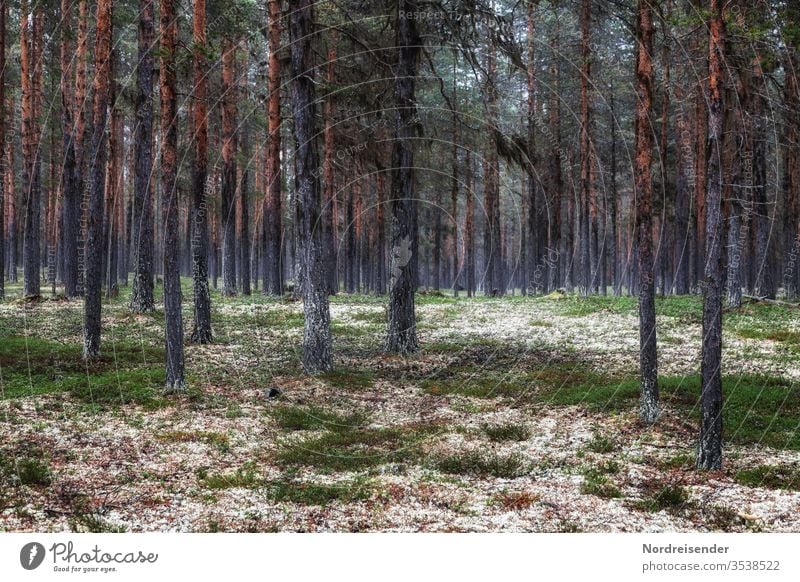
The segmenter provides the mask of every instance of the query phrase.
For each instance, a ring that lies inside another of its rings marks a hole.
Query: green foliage
[[[474,450],[466,452],[458,453],[439,458],[435,463],[436,468],[445,473],[476,476],[481,477],[490,476],[499,478],[512,479],[522,476],[530,472],[531,466],[524,456],[514,453],[504,455],[491,451],[484,452]]]
[[[640,509],[651,512],[656,512],[664,510],[671,512],[675,512],[686,508],[689,504],[689,493],[684,487],[677,485],[663,485],[655,490],[652,494],[644,498],[638,505]]]
[[[0,342],[0,367],[3,371],[3,393],[6,399],[41,394],[66,392],[82,402],[101,406],[127,404],[131,403],[153,408],[161,407],[165,402],[161,397],[161,390],[164,380],[163,349],[146,347],[129,342],[106,342],[102,357],[97,361],[87,363],[82,360],[81,346],[36,338],[12,336],[3,338]]]
[[[749,487],[763,487],[772,489],[795,490],[800,490],[800,467],[789,465],[763,465],[748,469],[744,469],[737,472],[735,476],[736,482]]]
[[[433,425],[405,425],[407,426],[380,428],[361,428],[349,430],[330,431],[318,436],[311,436],[300,440],[284,442],[281,447],[277,459],[281,464],[290,466],[303,465],[311,466],[324,471],[354,471],[393,462],[418,460],[422,455],[420,446],[423,441],[433,435],[439,429]]]
[[[254,465],[250,463],[238,468],[235,472],[229,473],[224,473],[208,474],[207,471],[202,470],[198,472],[198,479],[201,486],[208,489],[217,490],[235,488],[242,488],[253,489],[258,488],[264,485],[264,480],[256,474]]]
[[[614,440],[602,435],[597,434],[588,444],[587,447],[592,452],[603,454],[610,453],[617,449],[618,445]]]
[[[800,450],[800,433],[796,430],[800,422],[800,390],[792,384],[780,378],[754,375],[742,375],[723,377],[723,421],[726,428],[726,436],[730,441],[743,444],[761,443],[775,448]],[[581,405],[596,409],[608,411],[633,409],[637,406],[640,388],[638,379],[628,379],[613,383],[599,384],[591,383],[570,385],[548,391],[539,396],[542,402],[560,405]],[[699,414],[700,380],[699,376],[659,377],[662,401],[680,410],[682,414],[697,418]]]
[[[288,502],[304,505],[313,505],[324,506],[333,502],[350,503],[369,499],[373,491],[368,481],[361,479],[335,484],[320,484],[300,481],[278,480],[268,483],[266,489],[269,496],[275,501]]]
[[[362,425],[366,422],[366,416],[359,413],[344,415],[314,406],[278,406],[268,411],[269,415],[273,417],[281,428],[294,431],[309,430],[322,430],[341,431],[350,430]]]

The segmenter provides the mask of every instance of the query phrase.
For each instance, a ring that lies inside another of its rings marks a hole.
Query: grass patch
[[[99,360],[87,363],[82,360],[81,346],[34,338],[16,337],[0,337],[0,367],[3,371],[3,392],[6,399],[52,393],[68,393],[82,402],[101,406],[129,404],[137,404],[151,409],[163,406],[167,401],[160,396],[165,374],[163,366],[163,350],[151,348],[128,342],[106,343],[103,354]]]
[[[371,387],[375,378],[374,371],[359,369],[338,368],[334,370],[320,375],[317,377],[333,387],[343,389],[365,389]]]
[[[368,429],[364,428],[338,431],[329,431],[321,435],[308,437],[298,441],[284,443],[278,455],[278,461],[282,464],[291,466],[304,465],[327,471],[352,471],[372,467],[391,462],[409,462],[421,458],[420,442],[436,433],[440,429],[432,425],[409,426]]]
[[[588,444],[587,447],[590,451],[600,454],[605,454],[613,452],[618,448],[617,444],[614,440],[602,435],[597,434]]]
[[[435,462],[436,468],[445,473],[454,474],[480,476],[488,476],[511,479],[519,477],[530,472],[531,468],[525,457],[517,453],[504,455],[493,452],[483,453],[479,451],[469,451],[442,457]]]
[[[674,513],[684,509],[689,506],[689,493],[684,487],[677,485],[664,485],[655,489],[652,494],[646,497],[636,504],[636,507],[642,510],[650,512],[656,512],[664,510]]]
[[[619,472],[619,465],[613,461],[609,461],[605,463],[587,468],[583,472],[584,480],[581,486],[581,493],[596,496],[607,499],[618,498],[622,497],[622,494],[615,484],[609,479],[609,475],[615,474]]]
[[[754,375],[742,375],[723,377],[723,393],[724,397],[723,416],[727,439],[738,444],[764,444],[775,448],[800,450],[800,389],[780,378]],[[540,400],[548,404],[565,405],[583,405],[590,408],[609,411],[634,409],[637,405],[639,397],[639,379],[627,379],[617,382],[600,384],[582,383],[549,390],[540,395]],[[659,384],[662,400],[689,416],[696,419],[699,415],[700,376],[659,377]]]
[[[200,485],[208,489],[219,490],[234,488],[244,488],[251,489],[258,488],[264,485],[263,479],[257,476],[253,464],[248,464],[239,468],[234,472],[230,473],[208,474],[207,470],[202,469],[198,471],[198,478]]]
[[[313,406],[302,407],[296,406],[279,406],[268,411],[269,415],[273,417],[281,428],[294,431],[311,430],[327,430],[336,431],[351,430],[366,423],[366,415],[355,413],[345,415]]]
[[[9,486],[15,484],[31,486],[47,486],[51,484],[53,479],[53,474],[44,452],[38,446],[28,447],[24,445],[16,450],[0,450],[0,500],[3,496],[2,490],[6,481]]]
[[[497,442],[510,441],[524,441],[530,438],[531,432],[529,428],[522,424],[514,423],[506,423],[508,424],[494,425],[485,424],[480,427],[490,440]]]
[[[793,490],[795,491],[800,490],[800,468],[796,466],[784,465],[762,465],[751,469],[746,469],[738,471],[735,476],[735,481],[740,484],[750,487],[763,487],[773,489]]]
[[[350,503],[369,499],[372,493],[372,489],[366,481],[360,480],[337,484],[317,484],[313,483],[283,480],[270,482],[267,486],[268,495],[275,501],[289,502],[304,505],[324,506],[334,502]]]
[[[532,391],[532,385],[524,376],[517,378],[498,377],[487,370],[482,372],[478,372],[466,378],[458,377],[436,379],[438,378],[423,379],[420,383],[420,387],[429,394],[440,395],[458,395],[477,398],[496,398],[501,397],[516,398]]]

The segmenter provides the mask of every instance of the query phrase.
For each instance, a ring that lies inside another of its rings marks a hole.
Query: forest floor
[[[800,531],[800,310],[759,304],[726,313],[724,359],[726,462],[721,472],[699,473],[693,469],[698,413],[701,299],[693,296],[657,299],[659,352],[663,415],[653,428],[637,422],[637,310],[635,298],[520,297],[460,299],[422,294],[418,296],[420,354],[406,358],[382,354],[385,298],[339,295],[331,302],[336,370],[316,378],[301,374],[302,304],[262,297],[214,299],[215,345],[187,347],[188,392],[180,397],[163,397],[163,311],[141,316],[128,313],[127,291],[104,305],[102,361],[88,366],[81,361],[82,302],[51,299],[32,304],[10,298],[0,308],[0,531]],[[185,325],[191,329],[190,301],[185,301]],[[282,392],[276,399],[267,395],[273,386]],[[183,297],[192,298],[188,279]]]

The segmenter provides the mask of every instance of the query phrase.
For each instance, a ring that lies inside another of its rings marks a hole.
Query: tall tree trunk
[[[496,143],[494,139],[495,132],[499,131],[497,124],[497,107],[496,69],[497,63],[495,42],[491,38],[487,58],[486,100],[488,131],[492,137],[488,142],[485,160],[484,183],[484,202],[486,217],[484,223],[484,259],[486,271],[484,282],[487,295],[493,295],[500,294],[504,286],[502,282],[502,236],[500,214],[499,185],[499,160]]]
[[[153,162],[153,74],[154,14],[154,0],[139,0],[138,53],[136,73],[137,77],[135,143],[134,208],[132,226],[132,246],[134,269],[130,309],[135,313],[146,313],[154,310],[153,254],[154,246],[153,199],[154,185],[151,181]]]
[[[236,46],[229,38],[223,40],[222,67],[222,131],[223,135],[222,156],[223,160],[222,193],[223,261],[223,296],[235,296],[237,292],[236,263],[236,159],[237,143],[236,136],[237,94],[235,76]]]
[[[335,149],[334,121],[335,109],[333,94],[336,79],[335,68],[337,57],[337,51],[336,47],[337,37],[334,32],[329,38],[329,44],[327,54],[327,70],[326,74],[327,90],[324,107],[324,152],[323,171],[324,189],[322,219],[322,233],[325,243],[324,251],[325,255],[324,261],[327,274],[328,290],[330,294],[336,294],[338,290],[338,274],[336,244],[337,239],[336,230],[337,217],[335,172],[333,164]]]
[[[796,4],[790,4],[787,8],[787,21],[785,27],[786,46],[785,63],[784,100],[786,112],[783,133],[783,174],[781,188],[784,201],[784,247],[783,284],[787,297],[791,300],[796,299],[800,290],[800,85],[798,78],[800,74],[800,57],[797,52],[800,39],[800,8]],[[772,295],[775,291],[767,281],[764,295]]]
[[[527,137],[526,141],[527,151],[527,197],[527,225],[525,257],[527,264],[523,265],[523,271],[525,275],[523,282],[523,295],[528,290],[536,293],[542,286],[542,281],[538,279],[531,284],[531,279],[537,272],[540,253],[538,248],[537,241],[539,234],[538,215],[542,210],[537,203],[537,177],[536,166],[537,162],[535,137],[537,104],[536,99],[536,80],[535,43],[536,30],[535,25],[535,11],[538,4],[538,0],[528,2],[526,39],[527,57],[526,77],[527,81]]]
[[[475,221],[474,217],[475,201],[476,194],[473,190],[471,150],[466,147],[464,166],[465,178],[464,176],[466,199],[464,237],[465,257],[464,266],[467,294],[468,297],[473,297],[475,292],[475,276],[476,272],[475,257]]]
[[[416,11],[419,7],[416,0],[397,0],[396,41],[398,56],[395,74],[394,97],[396,109],[394,135],[392,150],[392,194],[391,263],[390,294],[386,348],[389,353],[414,353],[418,347],[415,312],[416,262],[412,259],[416,246],[416,206],[413,201],[414,195],[414,155],[413,144],[414,130],[412,120],[415,115],[415,86],[421,41],[414,18],[404,18],[403,14]]]
[[[92,127],[90,187],[86,221],[87,227],[85,266],[84,335],[83,355],[85,359],[94,359],[100,355],[101,327],[101,293],[103,266],[102,257],[105,173],[108,154],[106,128],[108,112],[110,84],[112,29],[112,0],[98,0],[96,18],[95,49],[95,69],[93,85]]]
[[[708,119],[706,85],[700,74],[695,86],[695,114],[694,118],[695,136],[695,187],[694,222],[691,240],[695,242],[695,250],[693,258],[694,271],[691,276],[695,285],[704,278],[705,264],[709,258],[705,250],[706,216],[705,204],[706,196],[706,178],[708,149],[707,144],[708,133],[707,126]],[[692,0],[700,14],[704,11],[703,0]],[[698,42],[698,52],[702,54],[703,38],[699,35]],[[696,65],[698,69],[702,70],[703,64]]]
[[[638,260],[640,279],[639,291],[640,361],[641,386],[640,417],[645,424],[655,423],[659,413],[659,394],[657,372],[657,359],[654,280],[653,276],[652,187],[651,167],[652,163],[652,142],[650,120],[653,96],[653,66],[652,61],[653,33],[652,9],[648,0],[639,0],[638,10],[636,74],[637,84],[636,125],[636,142],[634,176],[635,183]]]
[[[589,294],[592,285],[591,226],[590,206],[591,188],[591,152],[590,129],[591,118],[589,88],[591,77],[590,47],[591,43],[591,0],[582,0],[580,20],[581,36],[580,48],[581,54],[580,122],[580,140],[579,144],[580,166],[579,226],[578,236],[580,253],[580,278],[581,292],[585,295]]]
[[[5,123],[6,119],[5,96],[6,37],[7,0],[0,0],[0,301],[5,297],[5,269],[6,253],[5,249],[6,231],[6,223],[5,210],[7,193],[5,187],[5,177],[6,173],[4,148],[6,141]]]
[[[23,259],[24,295],[34,297],[40,295],[40,218],[41,213],[39,128],[36,113],[36,79],[37,59],[41,57],[36,54],[38,17],[30,15],[28,1],[21,0],[20,9],[20,66],[22,98],[21,120],[22,126],[23,170],[23,193],[25,201],[25,225],[23,247]]]
[[[164,256],[163,261],[166,367],[165,389],[167,393],[184,391],[185,387],[184,372],[183,331],[179,261],[177,167],[177,144],[178,126],[176,100],[176,47],[178,36],[178,23],[174,0],[160,0],[160,72],[159,76],[160,98],[162,200],[162,218],[164,226]]]
[[[267,185],[266,206],[264,210],[264,217],[266,233],[266,248],[264,249],[263,290],[264,294],[283,295],[282,227],[282,212],[281,189],[282,184],[281,165],[281,101],[280,97],[281,83],[280,60],[281,38],[281,0],[268,0],[269,26],[268,115],[269,131],[267,157]]]
[[[617,183],[617,126],[618,122],[615,110],[615,90],[613,80],[610,86],[610,94],[609,98],[610,108],[611,153],[609,178],[610,184],[609,207],[610,228],[609,245],[609,260],[611,264],[611,272],[612,284],[615,296],[621,296],[621,279],[619,253],[620,246],[618,228],[620,218],[618,213],[619,195]]]
[[[8,249],[7,268],[9,281],[14,283],[18,281],[17,269],[18,261],[17,213],[14,174],[14,147],[13,139],[7,139],[2,145],[5,164],[5,174],[3,178],[5,182],[4,192],[6,199],[6,213]],[[6,112],[5,126],[10,129],[14,127],[15,109],[13,100],[9,97],[4,104]]]
[[[192,117],[193,121],[194,160],[192,179],[192,261],[194,325],[191,335],[192,342],[206,344],[213,341],[211,322],[211,301],[208,278],[209,228],[208,216],[209,206],[206,197],[208,174],[208,111],[206,89],[206,77],[208,73],[206,58],[206,0],[194,0],[193,11],[193,66],[194,88]]]
[[[384,169],[380,167],[377,172],[376,179],[377,200],[376,215],[376,251],[377,255],[376,270],[376,282],[375,291],[376,295],[382,295],[386,293],[386,273],[387,269],[386,260],[386,242],[385,219],[386,190]]]
[[[725,117],[724,87],[726,35],[723,4],[723,0],[710,0],[710,16],[708,98],[708,140],[709,150],[705,206],[706,212],[706,255],[704,281],[702,362],[701,371],[700,433],[697,460],[697,468],[708,470],[719,469],[722,465],[722,384],[721,369],[722,335],[722,246],[724,240],[722,213],[722,193],[724,180],[722,166]]]
[[[295,150],[295,183],[298,202],[296,214],[299,228],[299,240],[303,271],[302,282],[304,313],[303,364],[306,373],[315,374],[331,370],[333,366],[328,293],[321,231],[317,227],[320,216],[321,194],[315,124],[316,94],[313,77],[314,67],[311,45],[314,32],[313,0],[299,0],[294,3],[290,19],[290,35],[292,74],[292,101],[294,118]]]

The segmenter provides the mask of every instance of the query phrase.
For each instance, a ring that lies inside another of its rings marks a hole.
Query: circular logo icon
[[[30,542],[23,546],[20,552],[20,562],[23,568],[27,570],[33,570],[39,567],[42,563],[45,557],[45,549],[43,545],[37,542]]]

